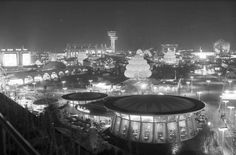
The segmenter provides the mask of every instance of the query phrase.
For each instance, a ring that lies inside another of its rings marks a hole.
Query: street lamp
[[[201,96],[202,92],[197,92],[198,98],[198,100],[201,100]]]
[[[221,127],[217,129],[221,132],[222,132],[222,147],[223,149],[224,141],[224,132],[229,129],[226,127]]]
[[[125,91],[126,90],[122,89],[120,91],[122,96],[123,94],[124,96]]]
[[[234,120],[231,121],[232,115],[231,117],[232,113],[232,110],[236,107],[232,106],[229,106],[226,108],[230,109],[229,116],[229,120],[232,122]]]
[[[91,80],[87,80],[89,81],[89,91],[92,92],[92,89],[93,85],[92,84],[93,80],[89,79]]]
[[[66,82],[67,81],[62,81],[62,86],[64,89],[64,86]]]
[[[218,73],[218,78],[221,82],[221,73]]]
[[[186,83],[189,91],[190,86],[190,82],[188,81]]]
[[[5,90],[6,95],[8,95],[8,94],[10,90],[10,89],[9,85],[6,85]]]
[[[192,94],[193,86],[193,78],[195,77],[192,76],[190,77],[191,81],[191,92]]]
[[[68,88],[67,87],[63,87],[63,91],[65,92]]]
[[[235,127],[236,124],[236,120],[235,122],[236,116],[236,114],[234,114],[234,123],[233,124],[235,129],[236,125]]]
[[[88,80],[91,86],[91,83],[94,81],[90,79],[91,80]]]
[[[229,84],[229,89],[231,89],[232,80],[228,80]]]
[[[144,94],[144,90],[147,88],[147,84],[146,83],[142,83],[141,86],[142,94]]]
[[[227,103],[230,101],[226,100],[221,101],[224,102],[224,109],[226,113],[226,109]]]
[[[209,93],[209,85],[211,82],[211,80],[206,80],[208,87],[208,95]]]
[[[34,92],[35,90],[35,88],[36,82],[34,82],[32,83],[34,87]]]

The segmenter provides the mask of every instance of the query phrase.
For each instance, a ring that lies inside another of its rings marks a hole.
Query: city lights
[[[174,155],[197,154],[235,154],[236,150],[235,140],[236,132],[236,66],[235,10],[233,2],[212,3],[200,2],[167,2],[129,3],[125,2],[113,3],[107,1],[83,3],[33,2],[29,5],[25,2],[14,3],[0,2],[1,9],[0,42],[0,109],[1,147],[0,152],[7,154],[31,154],[35,155],[54,154],[107,154],[111,155],[120,154]]]

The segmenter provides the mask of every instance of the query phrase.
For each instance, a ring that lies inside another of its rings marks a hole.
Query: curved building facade
[[[107,94],[95,92],[76,92],[78,93],[73,93],[67,94],[62,96],[62,98],[68,101],[70,105],[72,105],[77,111],[78,117],[85,120],[87,119],[91,119],[96,122],[104,124],[106,126],[110,126],[111,121],[111,117],[109,113],[106,112],[106,110],[102,104],[104,99],[108,96]]]
[[[197,135],[198,131],[196,117],[197,119],[197,114],[203,110],[205,106],[203,102],[193,99],[184,97],[164,95],[137,95],[133,96],[129,96],[115,97],[108,100],[105,105],[108,109],[114,112],[110,129],[111,133],[121,138],[144,143],[172,143],[176,142],[183,141],[190,139]]]

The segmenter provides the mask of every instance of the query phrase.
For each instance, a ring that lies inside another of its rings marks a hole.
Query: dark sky
[[[206,2],[188,1],[184,1],[170,1],[166,2],[162,1],[156,2],[152,1],[146,2],[142,1],[116,2],[108,2],[110,1],[98,2],[93,1],[87,2],[77,2],[73,1],[65,2],[33,1],[13,2],[15,1],[5,2],[0,2],[0,48],[4,48],[11,47],[15,48],[23,45],[27,48],[38,49],[47,49],[52,50],[65,48],[66,43],[73,42],[98,44],[105,43],[109,45],[109,39],[107,36],[107,30],[116,30],[118,35],[117,49],[133,49],[154,47],[160,49],[160,44],[165,43],[175,43],[179,44],[180,48],[198,48],[201,46],[211,51],[212,43],[219,39],[228,40],[231,44],[232,48],[236,47],[236,3],[228,1],[214,1]]]

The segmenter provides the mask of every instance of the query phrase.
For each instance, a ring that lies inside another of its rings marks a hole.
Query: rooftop
[[[67,100],[76,101],[85,101],[94,100],[101,99],[107,97],[107,94],[94,92],[77,92],[79,93],[74,93],[63,95],[62,98]]]
[[[163,95],[132,95],[134,96],[130,96],[112,97],[108,98],[105,104],[106,107],[111,110],[123,113],[132,114],[154,115],[176,114],[186,113],[191,112],[197,111],[202,109],[206,106],[205,105],[204,103],[198,100],[190,98],[177,96]]]

